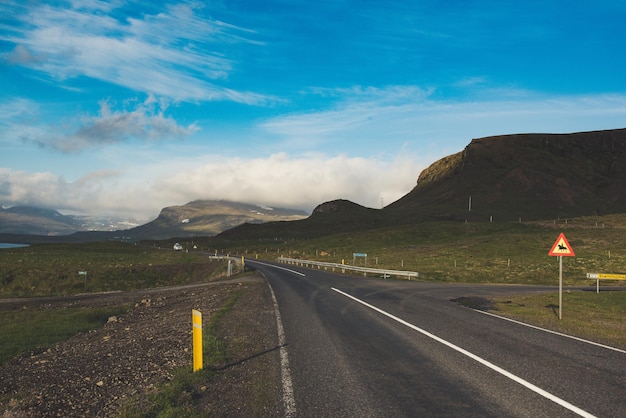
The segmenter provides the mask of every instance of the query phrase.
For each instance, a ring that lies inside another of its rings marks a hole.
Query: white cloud
[[[35,117],[39,110],[39,105],[31,100],[17,97],[19,98],[11,98],[0,101],[0,125],[7,126],[11,125],[11,122],[16,120],[21,121],[30,121]]]
[[[97,116],[86,116],[73,120],[69,127],[60,125],[43,127],[38,121],[38,106],[28,100],[16,99],[0,104],[0,125],[5,125],[10,135],[2,135],[4,142],[13,137],[23,141],[35,143],[41,146],[68,153],[80,151],[86,148],[103,146],[126,141],[132,138],[144,140],[159,140],[182,139],[195,132],[199,129],[194,123],[184,126],[179,125],[176,121],[164,114],[169,104],[167,100],[158,99],[151,95],[142,103],[136,104],[133,110],[114,110],[109,102],[104,100],[99,103],[100,109]]]
[[[213,162],[177,172],[168,177],[162,177],[159,181],[161,189],[188,196],[200,196],[209,194],[214,198],[219,198],[250,201],[264,205],[294,207],[308,210],[325,201],[342,198],[348,199],[367,206],[377,207],[381,196],[389,203],[407,193],[416,182],[419,171],[416,162],[406,158],[399,158],[395,161],[387,163],[376,160],[342,155],[331,157],[324,155],[314,155],[295,157],[282,153],[265,158],[245,159],[236,158],[215,160]]]
[[[626,124],[626,95],[550,96],[508,88],[490,88],[483,97],[465,100],[435,100],[434,92],[409,86],[403,89],[397,85],[387,89],[366,89],[338,90],[334,92],[340,99],[332,109],[275,117],[258,126],[268,134],[282,139],[281,147],[285,149],[326,149],[358,155],[360,149],[373,153],[377,150],[382,153],[400,143],[408,143],[410,149],[414,143],[422,154],[428,154],[438,158],[462,149],[473,138],[503,134],[536,132],[557,133],[623,128]],[[438,144],[436,151],[427,144]],[[325,90],[319,94],[332,94]]]
[[[114,7],[105,11],[100,3],[88,3],[86,7],[77,2],[71,7],[36,4],[26,7],[14,3],[5,6],[20,25],[5,28],[6,32],[0,32],[0,40],[15,44],[15,48],[4,57],[7,62],[27,66],[50,75],[56,81],[85,76],[141,91],[184,101],[227,100],[250,104],[262,104],[276,99],[252,92],[238,91],[223,87],[206,80],[222,80],[227,78],[236,63],[227,57],[231,44],[257,44],[251,31],[199,15],[195,6],[188,4],[171,6],[157,13],[121,21],[114,18]]]
[[[34,55],[27,48],[22,45],[17,45],[12,51],[8,53],[5,57],[9,64],[26,65],[35,65],[40,64],[42,60],[38,57]]]
[[[9,149],[14,149],[23,145],[22,143],[30,138],[39,138],[49,134],[47,130],[39,125],[40,110],[40,106],[29,99],[19,98],[8,98],[5,100],[0,100],[0,144],[7,155]]]
[[[197,199],[223,199],[310,211],[317,205],[326,201],[342,198],[370,207],[380,207],[381,197],[386,205],[408,193],[415,184],[421,168],[415,160],[402,155],[392,162],[386,163],[373,159],[351,158],[343,155],[330,158],[324,155],[312,155],[294,158],[282,153],[265,158],[247,159],[210,156],[201,156],[194,158],[164,159],[151,165],[136,166],[126,171],[101,171],[90,173],[73,182],[49,173],[29,173],[0,168],[0,203],[7,205],[20,203],[48,207],[63,211],[104,214],[121,214],[138,219],[155,217],[162,207],[181,204]]]

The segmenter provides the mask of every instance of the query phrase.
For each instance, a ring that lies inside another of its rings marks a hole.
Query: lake
[[[17,248],[30,246],[27,244],[20,244],[4,243],[0,243],[0,249],[9,248]]]

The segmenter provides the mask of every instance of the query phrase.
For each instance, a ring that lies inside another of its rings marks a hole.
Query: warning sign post
[[[562,256],[576,256],[571,246],[565,237],[564,233],[561,232],[548,254],[550,256],[559,256],[559,319],[562,319],[562,304],[563,306],[562,297]]]

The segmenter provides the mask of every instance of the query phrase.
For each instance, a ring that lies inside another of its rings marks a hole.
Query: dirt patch
[[[80,297],[10,302],[23,309],[54,309],[66,306],[103,306],[130,303],[133,307],[128,313],[112,319],[101,328],[80,334],[46,349],[25,353],[0,366],[0,411],[3,417],[38,417],[73,416],[114,417],[133,406],[149,403],[150,396],[172,380],[175,372],[192,366],[191,309],[201,310],[204,324],[237,292],[235,306],[220,319],[213,333],[224,344],[226,356],[214,364],[206,365],[202,380],[192,389],[187,403],[200,413],[209,416],[273,416],[282,414],[276,324],[269,287],[257,276],[238,282],[182,287],[138,292],[110,294],[85,299]]]

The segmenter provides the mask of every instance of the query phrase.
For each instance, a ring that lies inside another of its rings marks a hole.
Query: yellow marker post
[[[194,372],[203,368],[203,362],[202,339],[202,314],[200,311],[193,309],[192,312],[192,322],[193,344],[193,370]]]

